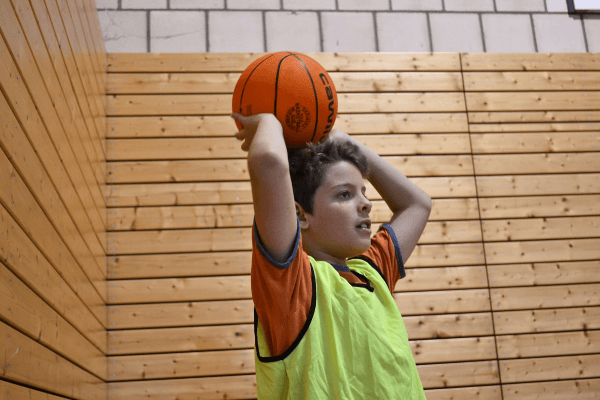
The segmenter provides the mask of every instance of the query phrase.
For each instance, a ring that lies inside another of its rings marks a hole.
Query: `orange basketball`
[[[289,52],[278,52],[268,54],[251,63],[241,75],[234,89],[232,104],[232,111],[247,116],[263,113],[273,113],[282,124],[285,142],[288,147],[303,147],[308,142],[316,143],[323,137],[329,134],[337,116],[337,94],[332,80],[323,67],[310,57],[299,53]],[[239,130],[243,126],[236,121]]]

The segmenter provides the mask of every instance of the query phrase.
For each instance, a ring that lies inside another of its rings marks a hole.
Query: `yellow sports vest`
[[[311,264],[312,286],[312,297],[310,311],[305,325],[292,345],[281,356],[271,357],[256,310],[254,315],[256,376],[258,400],[285,399],[328,399],[357,400],[361,399],[412,400],[426,399],[409,343],[405,327],[400,313],[380,270],[374,265],[362,259],[348,259],[347,266],[366,284],[351,284],[336,271],[332,265],[324,261],[316,261],[309,256]]]

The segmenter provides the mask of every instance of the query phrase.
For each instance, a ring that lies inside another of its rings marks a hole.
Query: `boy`
[[[244,127],[235,137],[243,141],[242,150],[247,151],[255,214],[251,282],[255,311],[255,352],[258,399],[425,399],[402,319],[392,295],[397,280],[405,276],[404,265],[422,233],[431,210],[431,199],[392,166],[371,150],[340,130],[333,130],[324,142],[287,153],[280,122],[272,114],[261,114],[248,117],[232,114]],[[393,218],[371,239],[370,201],[366,197],[364,179],[369,180],[393,212]]]

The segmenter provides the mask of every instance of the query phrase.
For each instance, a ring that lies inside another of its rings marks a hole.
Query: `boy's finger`
[[[243,140],[245,135],[245,132],[243,128],[242,130],[236,133],[235,135],[236,139],[241,140]]]

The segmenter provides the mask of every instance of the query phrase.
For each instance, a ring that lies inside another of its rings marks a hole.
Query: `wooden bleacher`
[[[236,129],[230,117],[232,92],[241,71],[260,54],[105,54],[94,3],[89,0],[0,0],[0,318],[0,398],[12,399],[250,399],[256,398],[252,299],[250,287],[250,236],[253,213],[245,154],[233,136]],[[328,70],[336,85],[340,104],[336,127],[348,132],[384,157],[434,198],[432,215],[417,248],[407,263],[407,278],[398,282],[394,296],[405,321],[428,400],[596,399],[600,397],[600,110],[600,54],[501,54],[415,53],[309,54]],[[374,226],[390,219],[392,213],[369,184]]]

